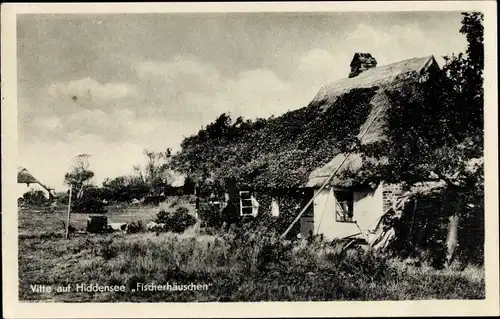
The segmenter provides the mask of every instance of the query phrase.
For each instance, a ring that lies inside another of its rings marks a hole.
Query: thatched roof
[[[425,81],[428,73],[432,68],[440,68],[432,55],[428,57],[418,58],[406,60],[388,65],[370,69],[353,78],[348,78],[328,85],[320,89],[312,103],[322,103],[327,105],[335,102],[338,96],[355,88],[378,87],[377,93],[373,97],[370,103],[372,107],[366,120],[359,129],[358,139],[362,145],[378,142],[386,139],[387,135],[385,119],[385,113],[390,106],[390,102],[383,90],[389,87],[393,87],[403,83]],[[345,154],[338,154],[329,162],[325,165],[317,168],[310,174],[307,187],[320,187],[328,178],[333,173],[337,170],[337,174],[342,172],[349,171],[353,173],[361,169],[364,163],[361,154],[352,154],[346,161],[338,171],[337,168],[345,158]],[[333,178],[328,184],[343,187],[348,187],[352,186],[352,181],[338,178]],[[379,163],[385,160],[378,160],[365,158],[364,162]]]
[[[325,165],[314,170],[310,175],[306,187],[320,187],[333,172],[337,173],[333,176],[327,185],[348,188],[355,186],[355,183],[353,179],[348,177],[343,177],[341,178],[338,176],[347,172],[353,174],[344,174],[347,176],[354,174],[362,168],[364,164],[368,163],[377,164],[383,164],[387,162],[387,158],[376,159],[369,157],[363,157],[358,153],[341,153],[336,156],[329,162]]]
[[[329,84],[321,88],[313,100],[313,102],[318,102],[331,103],[341,94],[356,88],[367,88],[377,86],[391,85],[397,80],[405,77],[405,75],[415,74],[422,75],[427,72],[430,67],[438,66],[433,56],[426,56],[428,57],[414,58],[370,69],[365,71],[353,78],[346,78]]]
[[[32,184],[33,183],[39,183],[37,179],[29,172],[24,168],[18,168],[18,173],[17,182],[20,183]]]
[[[18,170],[18,174],[17,181],[18,183],[29,184],[34,184],[34,183],[38,184],[50,192],[50,191],[54,189],[48,187],[35,178],[26,168],[19,167]]]
[[[216,134],[212,137],[205,131],[189,138],[183,145],[183,149],[179,157],[187,162],[194,157],[203,159],[201,163],[212,173],[215,179],[234,178],[240,184],[257,188],[280,188],[319,187],[338,166],[342,162],[345,150],[357,139],[363,144],[368,144],[386,139],[389,135],[385,115],[391,104],[386,92],[395,90],[405,85],[418,84],[426,80],[427,71],[439,68],[434,58],[430,57],[411,59],[366,70],[355,77],[341,80],[324,86],[307,106],[286,113],[278,117],[264,120],[243,131],[230,135]],[[364,165],[363,161],[376,161],[354,153],[340,171],[349,170],[354,173]],[[333,179],[334,186],[349,187],[352,181],[341,180]],[[192,167],[197,174],[204,170]]]

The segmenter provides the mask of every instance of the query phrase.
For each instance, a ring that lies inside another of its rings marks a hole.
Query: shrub
[[[198,216],[202,222],[202,226],[210,228],[221,228],[224,224],[229,226],[233,224],[239,226],[242,224],[242,219],[240,215],[239,208],[239,204],[232,202],[230,202],[221,209],[221,205],[225,205],[220,202],[210,202],[205,200],[201,200],[199,204],[198,209]]]
[[[85,236],[67,241],[63,239],[63,233],[48,233],[20,237],[20,284],[20,299],[38,300],[40,296],[33,293],[29,285],[35,280],[52,283],[57,282],[61,276],[61,267],[53,267],[54,256],[65,265],[71,265],[76,270],[64,274],[68,282],[83,281],[126,284],[131,290],[139,282],[165,282],[210,284],[209,290],[170,292],[166,291],[144,292],[140,294],[101,294],[99,301],[146,302],[285,301],[366,300],[453,299],[475,299],[484,298],[484,268],[470,267],[463,272],[449,269],[445,271],[407,265],[403,261],[379,258],[361,250],[341,249],[346,243],[322,241],[319,237],[310,242],[305,240],[294,242],[285,240],[261,227],[254,227],[246,224],[241,227],[232,226],[224,232],[220,231],[212,236],[194,236],[177,235],[153,237],[133,236]],[[95,294],[72,294],[56,294],[57,301],[95,301]]]
[[[183,193],[187,195],[188,194],[194,194],[195,192],[196,183],[195,182],[189,175],[185,180],[184,182],[183,189]]]
[[[48,202],[47,198],[45,196],[44,192],[39,190],[34,190],[36,191],[30,191],[24,194],[23,197],[23,203],[30,205],[42,205]]]
[[[112,238],[106,238],[104,239],[100,239],[95,243],[95,247],[93,247],[93,252],[96,257],[100,256],[104,258],[105,260],[109,260],[117,256],[119,247],[114,242]]]
[[[55,198],[56,202],[63,205],[68,205],[69,195],[69,193],[67,192],[57,192]]]
[[[167,212],[163,210],[157,214],[156,223],[165,223],[165,231],[169,231],[177,233],[181,233],[189,227],[194,225],[196,222],[196,218],[189,214],[187,207],[180,207],[174,212]]]
[[[157,215],[155,222],[160,223],[166,223],[170,221],[170,214],[164,210],[161,210]]]
[[[149,195],[144,198],[144,202],[142,202],[146,205],[150,204],[158,206],[161,201],[162,203],[165,199],[165,196],[157,195]]]
[[[140,178],[133,176],[120,176],[113,179],[106,179],[103,183],[102,191],[106,199],[118,202],[131,202],[134,198],[137,199],[143,198],[149,191],[149,187]]]
[[[83,197],[72,202],[72,211],[78,213],[99,214],[103,214],[107,212],[105,203],[99,199],[88,195]]]
[[[179,207],[174,214],[172,219],[171,230],[174,232],[178,232],[178,233],[182,232],[189,227],[193,226],[196,222],[196,218],[191,215],[188,213],[188,209],[184,207]]]
[[[190,171],[192,176],[204,180],[209,170],[211,179],[223,179],[229,176],[241,181],[247,181],[255,187],[288,188],[305,184],[312,170],[327,163],[331,159],[332,155],[343,151],[355,141],[359,128],[366,120],[371,108],[370,103],[377,91],[377,87],[353,89],[349,92],[339,95],[335,101],[319,101],[302,108],[286,113],[279,117],[253,121],[241,119],[234,121],[227,114],[223,114],[195,135],[185,138],[181,144],[182,150],[172,158],[175,168],[185,172]],[[350,115],[347,119],[344,114],[348,107]]]

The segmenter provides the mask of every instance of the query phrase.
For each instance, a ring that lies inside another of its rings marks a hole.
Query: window
[[[250,191],[240,191],[240,215],[243,216],[256,216],[258,212],[259,203],[256,200]]]
[[[271,216],[274,217],[279,217],[279,205],[278,198],[276,197],[272,197],[271,204]]]
[[[335,214],[337,222],[354,222],[353,217],[354,213],[353,208],[353,192],[345,191],[335,191],[336,206],[336,210]]]

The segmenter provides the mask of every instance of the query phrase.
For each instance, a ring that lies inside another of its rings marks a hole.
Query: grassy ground
[[[310,245],[304,243],[283,243],[273,236],[255,231],[240,236],[231,231],[226,233],[207,235],[195,227],[182,234],[162,233],[157,236],[153,233],[92,235],[75,235],[68,240],[64,239],[63,222],[66,213],[61,209],[51,213],[31,209],[19,211],[19,292],[21,300],[37,301],[90,302],[219,301],[342,300],[469,299],[484,299],[484,268],[470,266],[463,271],[449,270],[436,270],[426,266],[418,267],[410,266],[401,261],[376,258],[360,250],[341,251],[339,244],[317,243]],[[145,222],[154,219],[160,207],[124,206],[111,208],[108,217],[112,222],[139,220]],[[194,291],[133,291],[139,283],[149,284],[153,282],[159,284],[206,284],[205,289]],[[126,292],[77,292],[74,287],[77,283],[107,285],[124,285]],[[30,286],[37,284],[55,287],[72,285],[71,292],[34,293]],[[74,214],[70,223],[78,228],[84,228],[86,216]],[[170,210],[172,205],[168,203],[162,208]]]

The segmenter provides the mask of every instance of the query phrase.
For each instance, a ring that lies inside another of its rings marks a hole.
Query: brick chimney
[[[376,67],[377,63],[377,61],[372,56],[370,53],[355,53],[350,65],[351,67],[351,71],[349,75],[349,78],[355,77],[365,70]]]

